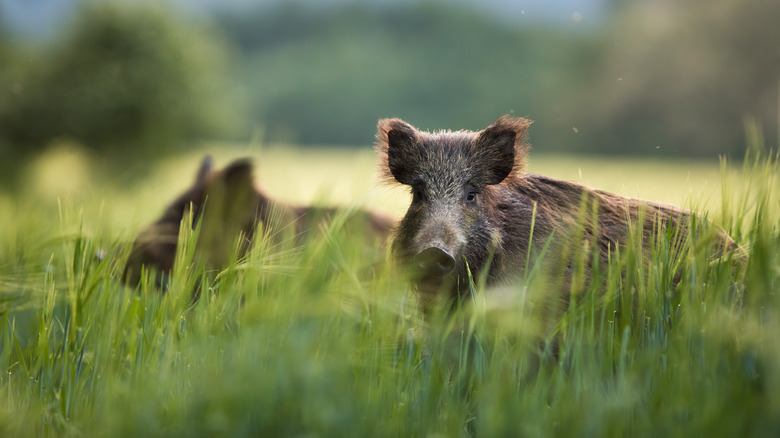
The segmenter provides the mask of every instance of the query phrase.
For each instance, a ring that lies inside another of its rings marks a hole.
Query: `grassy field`
[[[411,290],[385,266],[367,263],[362,241],[341,228],[330,228],[298,250],[277,254],[260,238],[247,258],[238,260],[216,276],[189,267],[196,236],[185,234],[168,293],[162,296],[150,283],[127,289],[119,280],[121,265],[115,257],[99,261],[93,255],[131,237],[141,224],[151,221],[192,178],[203,151],[107,175],[76,150],[65,146],[32,164],[23,193],[0,193],[0,378],[0,436],[340,436],[779,436],[780,432],[780,200],[777,159],[755,153],[743,163],[693,162],[533,155],[528,171],[582,182],[608,191],[687,206],[703,213],[727,229],[748,252],[748,263],[735,273],[728,264],[707,261],[705,241],[695,242],[690,255],[680,262],[687,274],[676,288],[670,286],[668,262],[658,250],[646,269],[638,269],[640,254],[627,249],[605,275],[606,291],[585,290],[560,320],[551,321],[539,311],[550,292],[538,278],[500,290],[480,290],[474,302],[451,317],[423,321]],[[240,156],[254,156],[257,178],[271,196],[294,203],[360,205],[400,217],[409,199],[405,190],[376,184],[372,151],[226,148],[213,153],[218,166]],[[558,357],[539,351],[539,338],[559,341]],[[197,303],[190,302],[190,290],[200,281],[205,291]],[[635,312],[623,311],[630,292],[639,296]],[[615,273],[633,271],[628,278]]]

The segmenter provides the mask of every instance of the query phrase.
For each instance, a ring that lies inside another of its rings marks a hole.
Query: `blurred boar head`
[[[183,220],[192,214],[192,229],[201,224],[195,254],[196,261],[209,269],[220,269],[229,265],[230,259],[236,252],[240,257],[248,251],[255,233],[265,233],[274,239],[274,244],[303,243],[310,232],[323,229],[335,216],[347,218],[343,224],[352,234],[364,235],[368,250],[378,245],[383,245],[396,221],[364,210],[351,211],[324,207],[293,206],[271,199],[255,186],[253,179],[253,165],[249,159],[240,159],[219,170],[213,170],[211,158],[207,157],[202,162],[192,186],[165,208],[162,217],[141,231],[132,246],[124,275],[125,282],[135,285],[141,278],[142,266],[155,269],[159,275],[155,278],[160,286],[165,280],[165,276],[173,269],[181,226],[188,222]]]
[[[247,249],[253,232],[256,212],[262,202],[257,201],[258,195],[253,186],[252,163],[248,159],[236,160],[220,171],[214,171],[211,157],[205,157],[197,173],[193,185],[166,207],[162,217],[141,231],[132,245],[124,274],[125,281],[135,285],[140,279],[142,266],[155,269],[158,273],[157,282],[164,283],[164,277],[172,270],[177,250],[177,244],[182,221],[191,214],[193,229],[200,221],[201,230],[198,242],[199,253],[208,255],[204,262],[209,266],[221,266],[227,262],[234,243],[233,236],[240,236],[242,249]]]

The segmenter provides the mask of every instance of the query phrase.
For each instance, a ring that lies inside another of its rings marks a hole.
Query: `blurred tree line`
[[[263,122],[267,137],[272,140],[320,144],[371,144],[379,117],[401,117],[424,129],[479,129],[507,112],[536,119],[535,135],[553,138],[558,151],[573,134],[568,105],[586,78],[595,75],[593,58],[598,56],[598,39],[588,32],[567,32],[541,25],[514,25],[465,7],[426,2],[382,7],[354,4],[336,9],[313,10],[294,3],[271,11],[261,10],[254,14],[222,15],[218,20],[230,39],[244,54],[240,72],[249,94],[251,119]]]
[[[91,2],[84,5],[77,17],[56,40],[37,47],[10,45],[8,36],[0,39],[0,58],[4,67],[0,73],[0,151],[6,157],[25,158],[57,140],[75,141],[96,152],[110,154],[118,158],[145,157],[205,136],[220,136],[231,132],[235,114],[229,96],[226,45],[215,39],[213,30],[178,20],[169,10],[149,3],[132,4]]]
[[[604,37],[605,57],[593,82],[593,94],[584,97],[598,103],[590,117],[595,127],[585,145],[604,152],[646,153],[656,148],[668,154],[710,156],[716,153],[730,153],[741,159],[745,143],[745,123],[755,123],[763,129],[768,145],[777,148],[780,141],[780,28],[777,24],[780,13],[780,1],[707,0],[658,0],[651,2],[628,0],[614,0],[616,19]]]
[[[426,129],[479,129],[506,112],[535,119],[531,134],[536,150],[656,155],[712,156],[727,153],[742,157],[745,118],[755,119],[767,133],[777,133],[780,91],[780,27],[772,23],[780,16],[780,2],[728,0],[654,1],[613,0],[611,17],[595,25],[554,26],[529,20],[503,21],[479,11],[435,2],[382,8],[355,5],[322,11],[293,4],[270,11],[219,16],[218,21],[230,41],[244,54],[241,75],[249,93],[251,119],[263,123],[270,139],[323,144],[365,144],[371,141],[377,117],[398,116]]]
[[[307,144],[370,145],[379,117],[399,116],[424,129],[478,129],[505,113],[533,118],[532,141],[538,151],[693,155],[740,154],[744,147],[743,119],[750,116],[769,133],[777,132],[780,68],[780,2],[727,0],[653,1],[613,0],[613,16],[593,25],[552,26],[529,18],[500,20],[475,9],[436,2],[366,5],[358,2],[326,7],[287,2],[234,13],[215,13],[211,26],[178,11],[145,2],[88,2],[59,39],[39,48],[21,47],[0,33],[0,151],[6,156],[25,156],[59,138],[73,139],[93,150],[119,152],[120,156],[140,156],[185,146],[198,139],[247,140],[253,128],[260,127],[266,140]]]

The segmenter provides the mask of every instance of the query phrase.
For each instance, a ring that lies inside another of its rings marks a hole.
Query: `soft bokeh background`
[[[0,0],[0,437],[339,436],[780,436],[780,175],[776,148],[780,69],[780,0],[479,0],[435,1],[63,0]],[[544,269],[526,269],[522,279],[477,293],[450,319],[424,318],[409,287],[391,264],[375,263],[362,238],[338,218],[293,249],[264,226],[248,256],[213,271],[198,265],[198,235],[184,225],[172,278],[161,289],[151,279],[136,286],[121,283],[128,241],[190,183],[203,156],[210,153],[219,167],[238,157],[253,157],[257,180],[271,196],[290,203],[360,205],[400,217],[409,203],[409,190],[379,185],[372,145],[377,118],[397,115],[424,129],[481,129],[505,112],[534,119],[529,171],[581,182],[607,191],[687,206],[726,229],[748,254],[745,267],[711,259],[716,242],[698,222],[690,251],[673,251],[662,235],[641,252],[636,238],[609,255],[609,265],[591,266],[584,250]],[[557,322],[555,291],[561,288],[558,266],[571,278],[570,304]],[[544,338],[556,346],[556,359],[540,351]]]
[[[147,1],[0,0],[0,180],[11,189],[56,194],[82,191],[96,184],[128,188],[159,181],[158,189],[146,189],[159,205],[187,184],[202,154],[217,154],[219,164],[241,155],[256,156],[260,178],[281,196],[296,202],[310,202],[317,195],[354,200],[364,198],[374,171],[370,151],[378,117],[401,117],[423,129],[480,129],[504,113],[532,118],[532,171],[578,180],[622,193],[679,203],[701,184],[695,182],[679,189],[682,182],[717,180],[719,154],[739,159],[744,155],[746,132],[769,146],[777,145],[780,72],[780,2],[729,0],[656,1],[604,0],[531,1],[252,1]],[[634,170],[649,159],[658,165],[646,173],[656,177],[641,190]],[[378,200],[373,203],[396,212],[394,201]],[[662,190],[647,193],[654,184]]]

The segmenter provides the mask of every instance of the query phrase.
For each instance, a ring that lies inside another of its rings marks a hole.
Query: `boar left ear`
[[[382,119],[378,122],[377,141],[375,147],[380,160],[380,171],[389,179],[394,179],[403,184],[411,185],[413,171],[411,167],[416,161],[414,156],[416,150],[415,146],[418,139],[418,131],[411,125],[400,119]]]
[[[524,142],[526,130],[532,122],[526,119],[503,116],[479,133],[474,152],[476,161],[482,166],[483,183],[487,185],[499,184],[514,171],[521,171],[523,166],[527,147]]]
[[[196,179],[195,184],[200,184],[204,182],[206,178],[211,172],[213,168],[213,160],[210,155],[206,155],[203,159],[196,175]]]

